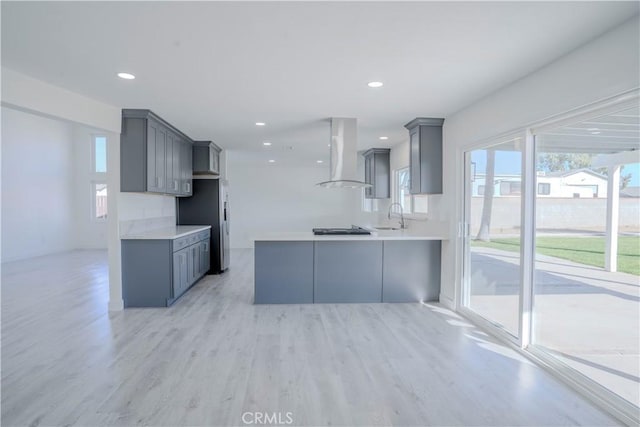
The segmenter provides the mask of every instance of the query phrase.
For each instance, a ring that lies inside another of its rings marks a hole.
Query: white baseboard
[[[455,311],[456,310],[455,303],[452,299],[448,297],[441,293],[439,295],[439,301],[441,305],[453,311]]]
[[[122,311],[124,308],[124,303],[122,299],[118,299],[120,300],[110,300],[108,304],[108,310],[111,311]]]

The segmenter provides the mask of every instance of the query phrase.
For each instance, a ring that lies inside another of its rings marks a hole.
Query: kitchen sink
[[[374,227],[375,229],[380,230],[398,230],[401,228],[395,227],[386,226],[383,226],[379,227]]]

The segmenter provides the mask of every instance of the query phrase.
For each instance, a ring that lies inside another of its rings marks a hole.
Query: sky
[[[521,153],[516,151],[496,151],[495,168],[495,173],[499,175],[521,174]],[[486,150],[476,150],[472,152],[471,161],[476,164],[476,173],[481,174],[485,174],[486,164]],[[623,176],[631,172],[631,180],[628,186],[640,186],[640,163],[625,165],[622,171]]]

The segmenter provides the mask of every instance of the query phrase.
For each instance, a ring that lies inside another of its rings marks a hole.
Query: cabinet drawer
[[[208,230],[198,233],[198,241],[208,240],[210,237],[210,230]]]
[[[184,236],[173,240],[173,252],[175,252],[186,247],[190,245],[190,240],[188,239],[192,236]]]
[[[197,243],[203,240],[208,240],[210,236],[210,230],[207,230],[199,232],[190,234],[173,240],[173,253],[179,250]]]

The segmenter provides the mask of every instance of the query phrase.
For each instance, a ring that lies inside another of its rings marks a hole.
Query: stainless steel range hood
[[[357,179],[357,119],[353,118],[331,118],[330,168],[330,179],[327,181],[316,184],[316,185],[329,188],[363,188],[370,187],[371,185]]]

